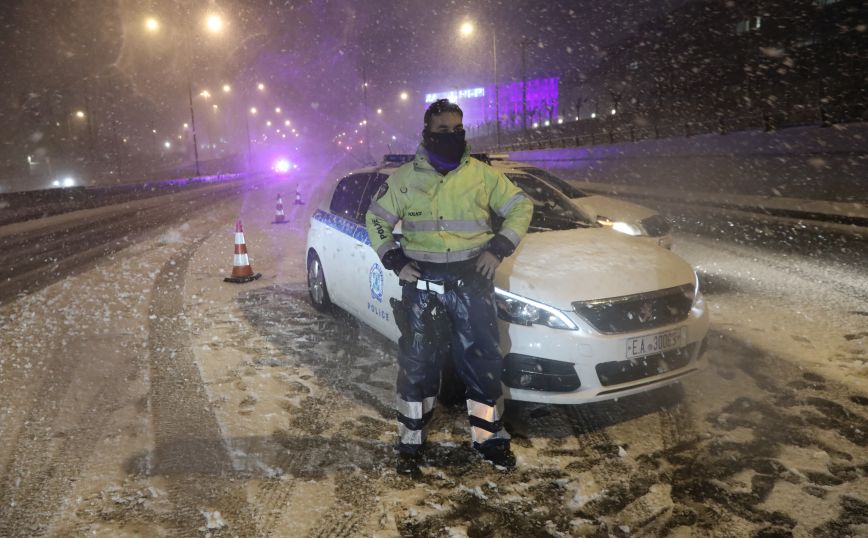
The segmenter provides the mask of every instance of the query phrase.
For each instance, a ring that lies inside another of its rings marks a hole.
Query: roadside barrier
[[[241,220],[237,218],[235,229],[233,269],[230,277],[224,278],[224,282],[239,283],[246,283],[257,279],[263,276],[259,273],[254,273],[249,261]]]
[[[275,216],[275,220],[271,223],[276,224],[284,224],[288,222],[285,217],[282,199],[281,195],[278,192],[277,199],[276,209]]]

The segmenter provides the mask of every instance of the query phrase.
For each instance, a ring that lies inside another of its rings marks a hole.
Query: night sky
[[[1,122],[18,125],[22,104],[33,94],[53,94],[52,114],[68,113],[87,101],[98,121],[114,120],[131,138],[155,128],[162,132],[174,131],[188,116],[186,85],[191,82],[195,95],[205,88],[215,94],[224,82],[233,86],[232,97],[214,97],[237,117],[251,105],[264,109],[280,105],[313,145],[328,141],[335,133],[357,123],[363,116],[361,84],[363,69],[369,78],[369,109],[384,108],[381,127],[410,137],[419,129],[423,93],[486,84],[492,79],[491,30],[497,28],[500,80],[520,79],[520,41],[523,35],[533,41],[528,48],[528,76],[563,76],[592,68],[603,47],[628,35],[639,23],[682,4],[685,0],[544,1],[518,2],[489,0],[462,2],[364,0],[270,1],[80,0],[6,1],[0,7]],[[209,11],[221,14],[226,24],[219,35],[209,35],[202,22]],[[474,21],[477,31],[471,38],[460,37],[458,27],[464,20]],[[143,23],[149,15],[161,21],[158,32],[148,32]],[[20,133],[6,131],[1,135],[7,144]],[[196,102],[204,121],[208,103]],[[402,90],[411,94],[407,103],[397,99]],[[267,85],[266,92],[257,92],[255,85],[261,81]]]

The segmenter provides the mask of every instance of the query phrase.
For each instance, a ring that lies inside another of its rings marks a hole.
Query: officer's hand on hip
[[[413,262],[409,262],[400,270],[399,275],[399,281],[404,281],[409,283],[413,283],[417,281],[421,274],[417,265]]]
[[[494,276],[497,268],[501,262],[495,255],[485,250],[477,259],[476,270],[488,279],[491,280]]]

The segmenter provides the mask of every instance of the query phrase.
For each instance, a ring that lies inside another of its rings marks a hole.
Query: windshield
[[[566,181],[558,177],[543,169],[536,167],[522,167],[521,170],[539,178],[543,179],[562,192],[569,198],[580,198],[588,196],[586,193],[574,187]]]
[[[529,231],[533,232],[538,231],[560,230],[590,227],[591,219],[572,203],[564,194],[538,178],[527,174],[507,173],[507,177],[517,186],[525,192],[534,204],[534,210]]]

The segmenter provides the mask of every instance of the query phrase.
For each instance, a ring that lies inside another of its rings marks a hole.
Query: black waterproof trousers
[[[439,388],[442,360],[450,360],[446,350],[450,342],[456,370],[466,386],[467,406],[474,448],[496,444],[509,444],[509,435],[502,427],[503,401],[501,391],[501,374],[503,359],[498,343],[497,318],[493,284],[480,275],[465,271],[464,279],[426,267],[423,271],[423,280],[444,283],[445,293],[419,290],[416,284],[403,285],[402,301],[407,312],[407,331],[400,340],[398,364],[397,401],[399,438],[398,450],[415,454],[425,442],[428,424],[432,416]],[[448,317],[451,334],[438,334],[438,328],[445,325],[439,319],[442,315]]]

